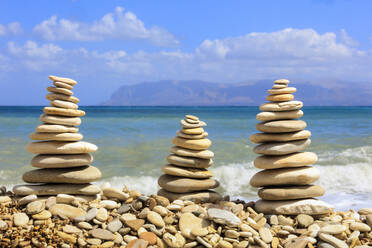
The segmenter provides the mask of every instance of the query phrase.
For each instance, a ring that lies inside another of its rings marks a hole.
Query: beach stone
[[[299,225],[299,226],[303,227],[307,227],[311,225],[314,221],[314,218],[312,216],[305,214],[299,214],[296,218]]]
[[[27,195],[31,194],[42,195],[46,195],[69,194],[93,195],[100,193],[100,188],[95,185],[87,184],[45,184],[43,185],[18,185],[13,188],[13,192],[17,195]]]
[[[83,231],[78,228],[72,225],[65,225],[62,230],[63,230],[63,232],[70,234],[76,234],[83,233],[81,232]]]
[[[201,121],[198,122],[200,123],[194,124],[189,123],[184,120],[181,120],[180,122],[184,130],[185,129],[199,128],[202,127],[207,126],[205,122]]]
[[[83,221],[84,222],[80,222],[77,224],[79,228],[85,229],[86,230],[91,230],[93,228],[91,224],[87,222]]]
[[[182,138],[189,139],[203,139],[208,136],[208,133],[207,132],[203,132],[202,134],[193,135],[189,134],[186,134],[181,131],[178,131],[176,132],[177,136],[178,136]]]
[[[108,209],[114,209],[119,207],[119,205],[116,201],[110,200],[101,200],[99,204],[102,207]]]
[[[99,169],[95,167],[91,166],[80,166],[82,167],[64,168],[38,169],[27,172],[23,174],[23,181],[30,183],[67,183],[80,184],[87,183],[99,180],[101,177],[101,173]]]
[[[161,216],[157,213],[153,211],[149,211],[147,215],[147,220],[156,226],[161,228],[165,226],[165,224]]]
[[[251,178],[250,182],[251,186],[256,187],[260,187],[274,185],[305,185],[310,184],[316,181],[320,177],[320,173],[318,169],[313,167],[309,167],[305,166],[306,167],[290,168],[285,168],[269,170],[264,170],[257,173]]]
[[[334,246],[325,242],[318,242],[318,247],[321,248],[336,248]]]
[[[292,141],[296,140],[300,140],[310,138],[311,134],[311,132],[307,130],[302,130],[300,131],[284,133],[276,133],[278,134],[270,133],[257,133],[250,136],[250,140],[254,143],[278,142]]]
[[[148,246],[148,242],[142,239],[134,239],[130,241],[126,247],[129,248],[146,248]]]
[[[34,194],[30,194],[32,195],[28,195],[18,200],[18,205],[20,206],[25,205],[36,200],[37,200],[37,196]]]
[[[86,142],[83,141],[73,142],[51,141],[42,141],[38,142],[33,142],[28,144],[27,146],[27,150],[32,153],[37,154],[77,154],[93,152],[97,151],[98,147],[93,144]]]
[[[179,219],[179,228],[183,236],[187,238],[193,239],[194,236],[204,236],[208,234],[208,231],[209,221],[196,217],[194,214],[190,213],[182,213]]]
[[[269,133],[282,133],[293,132],[303,130],[307,126],[305,121],[299,120],[276,120],[278,121],[273,121],[257,123],[256,125],[256,129],[262,132]]]
[[[72,86],[76,85],[78,83],[74,80],[69,78],[54,76],[55,75],[51,75],[47,77],[54,82],[56,81],[65,83]]]
[[[217,223],[230,226],[239,226],[241,223],[241,221],[236,215],[229,211],[221,209],[215,208],[209,208],[207,211],[209,219],[210,219]]]
[[[26,213],[30,215],[36,214],[39,213],[45,209],[45,202],[43,201],[35,201],[28,203],[26,207]]]
[[[210,171],[205,169],[189,168],[184,168],[171,165],[167,164],[162,167],[162,171],[166,174],[174,176],[184,177],[193,178],[209,178],[213,176],[213,173]]]
[[[199,122],[199,120],[195,120],[188,118],[183,119],[188,123],[193,124],[198,124]]]
[[[172,154],[167,157],[167,161],[171,164],[184,167],[195,168],[206,168],[210,167],[213,163],[213,160],[211,159],[206,159],[190,157],[184,157],[173,154]]]
[[[48,88],[47,86],[47,91],[51,92],[52,93],[65,94],[63,95],[72,96],[73,94],[74,93],[70,90],[62,87],[57,87],[49,86]]]
[[[268,95],[266,98],[266,100],[274,102],[285,102],[290,101],[294,99],[294,96],[291,94],[277,94],[273,95]]]
[[[75,117],[81,117],[85,115],[85,111],[81,110],[73,109],[69,109],[54,107],[44,107],[43,110],[44,113],[48,115],[66,116]]]
[[[326,225],[320,228],[319,232],[330,234],[334,235],[342,233],[345,231],[346,231],[346,227],[344,225],[338,224],[334,224],[330,225]]]
[[[334,208],[330,205],[322,201],[313,199],[306,199],[304,200],[298,200],[278,201],[274,201],[260,200],[256,202],[254,207],[256,211],[265,214],[273,214],[294,215],[302,214],[315,215],[326,214],[332,212]]]
[[[221,238],[218,242],[218,247],[223,248],[233,248],[233,245],[227,241],[222,239]]]
[[[130,197],[128,193],[125,193],[115,188],[109,187],[102,189],[103,193],[103,195],[109,198],[115,198],[119,200],[124,201],[128,199]]]
[[[32,218],[36,220],[45,220],[51,218],[52,214],[47,210],[44,210],[39,213],[32,215]]]
[[[16,226],[22,226],[26,225],[29,221],[29,217],[24,213],[15,213],[13,216],[13,224]]]
[[[180,248],[184,247],[184,246],[186,242],[185,238],[179,233],[177,233],[174,235],[171,234],[167,232],[165,233],[164,234],[162,239],[169,247],[176,248]]]
[[[372,214],[368,214],[366,217],[366,222],[368,225],[368,226],[372,228]]]
[[[70,102],[75,103],[75,104],[79,102],[79,99],[77,97],[64,95],[65,94],[51,93],[46,95],[46,99],[50,101],[57,100],[67,101]]]
[[[78,133],[32,133],[28,136],[33,140],[45,140],[64,141],[79,141],[83,139],[83,135],[82,135]]]
[[[115,232],[116,232],[123,226],[121,221],[117,218],[108,223],[107,228],[110,231],[114,233]]]
[[[197,121],[199,121],[199,118],[197,116],[191,115],[185,115],[185,118]]]
[[[372,208],[363,208],[361,209],[357,212],[361,215],[367,215],[372,214]]]
[[[282,89],[287,87],[287,85],[283,84],[274,84],[272,87],[272,89]]]
[[[54,155],[50,154],[46,155],[37,155],[31,160],[31,164],[33,167],[42,168],[61,168],[76,167],[81,166],[88,165],[93,162],[93,157],[91,154],[87,153],[82,153],[84,154],[68,154]]]
[[[253,151],[258,154],[271,155],[284,155],[302,151],[303,150],[307,148],[311,143],[311,139],[305,139],[303,140],[292,141],[284,142],[266,143],[258,145],[254,147]]]
[[[83,209],[75,207],[65,204],[54,204],[49,210],[53,216],[54,215],[63,216],[71,219],[75,219],[77,217],[86,215],[86,213]]]
[[[36,131],[36,132],[43,133],[77,133],[79,129],[77,127],[61,125],[49,124],[44,124],[37,126]]]
[[[92,220],[96,217],[98,213],[98,209],[96,207],[92,207],[92,208],[88,210],[87,214],[85,216],[85,221],[89,221],[88,222]],[[101,214],[103,213],[100,214],[102,215],[105,213]],[[102,211],[104,211],[103,209]],[[100,217],[102,217],[101,215]]]
[[[371,231],[371,227],[364,223],[359,222],[355,222],[350,224],[350,229],[354,231],[366,232],[370,232]]]
[[[275,79],[274,84],[280,84],[287,85],[291,82],[287,79],[279,79],[277,80],[276,81]]]
[[[57,234],[61,239],[68,243],[76,244],[75,243],[77,242],[77,238],[73,235],[69,234],[59,231],[58,230]],[[69,245],[68,247],[70,247]]]
[[[95,217],[98,221],[103,222],[104,222],[108,219],[109,215],[106,209],[104,208],[100,208],[100,210],[99,208]]]
[[[219,186],[219,182],[213,179],[199,179],[183,178],[167,175],[163,175],[158,179],[158,183],[161,188],[163,188],[168,191],[176,193],[184,193],[204,190],[216,188]]]
[[[7,224],[8,223],[2,220],[0,220],[0,231],[6,231],[9,227],[9,225]]]
[[[169,213],[168,212],[167,208],[164,207],[160,205],[155,206],[152,210],[152,211],[156,212],[162,216],[164,217],[165,216]]]
[[[136,231],[141,227],[144,225],[145,221],[142,219],[130,219],[125,221],[126,225],[130,227],[132,229]]]
[[[154,233],[150,232],[144,232],[140,234],[139,233],[139,238],[148,242],[149,245],[155,245],[157,242],[157,237]]]
[[[62,116],[50,115],[42,114],[40,117],[40,121],[41,121],[47,124],[68,125],[66,126],[79,126],[81,123],[81,119],[78,117],[68,117]]]
[[[114,236],[110,231],[103,229],[99,228],[95,228],[97,229],[94,229],[90,231],[90,235],[94,237],[95,238],[97,238],[103,240],[114,240]]]
[[[100,239],[96,238],[90,238],[86,240],[88,244],[93,245],[93,247],[96,246],[101,245],[102,241]]]
[[[261,112],[262,111],[274,111],[272,112],[288,111],[297,110],[302,108],[303,104],[301,101],[289,101],[287,102],[283,102],[273,103],[273,102],[261,104],[259,108]]]
[[[254,165],[256,168],[265,169],[274,169],[292,167],[300,167],[313,164],[317,162],[318,158],[316,154],[311,152],[298,152],[300,153],[287,154],[289,155],[271,156],[265,155],[257,157],[254,161]]]
[[[73,89],[73,86],[62,82],[55,81],[54,80],[53,85],[60,88],[65,88],[71,90]]]
[[[325,192],[325,191],[321,186],[315,185],[306,185],[302,186],[297,186],[275,187],[267,187],[263,188],[258,191],[258,194],[261,199],[268,200],[281,200],[300,199],[307,198],[318,197],[322,196]]]
[[[261,112],[256,115],[256,119],[260,121],[272,121],[277,120],[294,119],[298,119],[302,117],[303,115],[303,111],[301,110],[295,110],[291,111],[273,112]]]
[[[212,143],[209,139],[191,140],[186,139],[176,136],[172,139],[172,143],[177,146],[180,147],[193,150],[205,150],[209,148]]]
[[[214,153],[211,151],[207,150],[197,151],[180,147],[176,146],[172,146],[170,152],[181,156],[183,156],[192,157],[204,159],[210,159],[214,157]]]
[[[283,88],[275,89],[270,89],[268,90],[268,94],[272,95],[283,94],[289,94],[294,93],[296,92],[296,88],[294,87],[287,87]]]
[[[158,191],[158,195],[163,196],[167,198],[172,201],[179,199],[182,200],[188,200],[198,202],[215,202],[221,200],[222,198],[220,194],[216,192],[212,191],[202,191],[186,193],[175,193],[167,191],[163,189],[162,189]]]
[[[188,135],[201,135],[205,132],[203,128],[199,127],[200,128],[195,128],[183,129],[182,128],[181,133]]]
[[[0,194],[0,203],[9,203],[13,200],[8,196],[1,196]]]
[[[261,227],[260,229],[259,227],[259,234],[261,239],[266,243],[271,243],[271,242],[273,238],[273,237],[271,233],[270,229],[269,229],[265,227]]]
[[[51,101],[50,104],[52,107],[56,107],[60,108],[69,109],[77,110],[78,109],[78,105],[74,103],[66,101],[58,100],[53,100],[55,101]]]
[[[52,196],[48,197],[45,201],[45,205],[46,209],[50,209],[51,207],[52,206],[56,204],[56,198],[55,196]]]
[[[318,236],[320,239],[326,242],[331,244],[332,245],[337,248],[348,248],[349,246],[343,241],[331,235],[324,233],[319,233]]]
[[[119,214],[127,213],[131,208],[131,205],[129,204],[125,204],[121,205],[117,211]]]

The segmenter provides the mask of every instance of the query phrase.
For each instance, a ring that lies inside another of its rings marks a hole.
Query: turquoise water
[[[171,146],[171,139],[180,128],[179,120],[186,114],[194,114],[209,124],[205,129],[213,143],[210,149],[216,153],[212,170],[221,183],[220,192],[236,197],[256,199],[256,190],[248,185],[250,178],[257,170],[253,168],[252,162],[256,155],[251,151],[254,146],[249,140],[249,136],[255,132],[257,107],[79,107],[87,112],[79,131],[84,135],[84,140],[95,144],[100,148],[94,155],[95,160],[93,165],[99,167],[103,174],[103,178],[99,183],[108,182],[117,187],[126,185],[147,194],[157,192],[156,178],[162,173],[160,169],[163,164]],[[372,206],[372,107],[303,107],[304,115],[302,119],[306,121],[312,134],[312,144],[308,150],[318,154],[319,160],[316,165],[321,171],[321,178],[319,182],[328,192],[323,198],[341,208],[368,206]],[[42,107],[0,107],[0,183],[9,186],[22,182],[21,174],[33,168],[28,164],[33,156],[24,148],[29,141],[28,135],[40,124],[39,116],[42,112]]]

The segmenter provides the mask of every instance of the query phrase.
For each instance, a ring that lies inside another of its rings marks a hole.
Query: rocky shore
[[[314,247],[329,248],[333,247],[342,248],[352,247],[359,248],[372,246],[372,208],[365,208],[358,211],[332,212],[328,214],[313,216],[302,214],[294,216],[274,215],[265,215],[254,210],[254,202],[230,201],[227,196],[221,201],[214,203],[196,203],[186,200],[177,200],[170,202],[167,198],[157,195],[145,196],[134,190],[130,190],[125,187],[121,190],[113,188],[108,185],[103,185],[101,194],[95,200],[64,194],[59,194],[55,197],[29,195],[21,198],[14,196],[11,191],[1,188],[0,203],[0,247],[134,247],[138,248],[153,247],[215,247],[228,248],[263,247],[310,248]]]

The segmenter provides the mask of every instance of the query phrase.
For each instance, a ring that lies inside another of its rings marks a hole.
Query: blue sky
[[[307,80],[314,83],[325,84],[339,80],[361,82],[368,86],[372,81],[372,1],[314,0],[310,1],[212,1],[208,0],[118,1],[34,1],[1,1],[0,6],[0,89],[3,93],[0,99],[0,105],[45,105],[46,88],[49,84],[47,76],[53,74],[75,78],[79,83],[73,91],[81,100],[82,105],[100,103],[107,99],[113,91],[122,85],[167,79],[178,80],[199,79],[214,82],[233,83],[261,79],[289,78],[293,81]]]

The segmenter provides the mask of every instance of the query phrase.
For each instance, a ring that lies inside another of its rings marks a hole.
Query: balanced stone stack
[[[259,187],[258,195],[262,200],[258,201],[255,206],[257,211],[270,214],[298,214],[302,213],[313,214],[321,214],[329,212],[331,209],[330,205],[312,198],[322,196],[325,192],[323,188],[312,184],[319,178],[320,174],[318,170],[310,165],[317,163],[317,155],[311,152],[303,152],[311,143],[310,138],[311,134],[309,130],[304,130],[307,125],[303,120],[297,120],[303,116],[303,112],[301,109],[304,104],[300,101],[293,101],[294,97],[292,93],[296,92],[296,88],[292,87],[288,87],[289,81],[284,79],[274,81],[274,86],[268,90],[269,96],[267,96],[268,103],[262,104],[260,107],[261,113],[257,114],[256,118],[263,122],[256,124],[256,129],[262,133],[253,134],[250,138],[253,143],[261,143],[254,148],[254,152],[261,155],[253,161],[256,168],[263,169],[252,177],[250,183],[254,187]]]
[[[53,76],[49,76],[54,85],[47,88],[50,93],[46,97],[50,102],[50,106],[44,108],[40,119],[43,123],[36,128],[36,132],[30,134],[30,138],[35,141],[28,144],[27,148],[30,153],[38,154],[31,160],[31,165],[39,169],[32,170],[23,174],[23,180],[28,184],[15,186],[13,190],[16,195],[31,195],[29,194],[44,195],[70,194],[77,195],[90,195],[94,197],[100,192],[100,188],[90,183],[101,178],[101,173],[99,169],[89,165],[93,162],[93,158],[90,152],[95,152],[98,148],[93,144],[82,141],[83,135],[78,132],[78,127],[81,123],[80,117],[85,115],[84,111],[78,109],[78,105],[79,99],[73,96],[72,88],[77,82],[71,79]]]
[[[199,202],[214,202],[222,198],[219,193],[210,190],[219,187],[219,182],[213,179],[213,173],[206,168],[212,166],[214,153],[208,150],[211,144],[211,140],[207,139],[208,133],[204,131],[203,127],[206,126],[206,122],[200,121],[198,117],[190,115],[186,115],[185,119],[181,120],[182,130],[177,131],[177,135],[171,140],[174,145],[171,149],[171,153],[167,158],[168,163],[161,169],[165,174],[159,178],[158,183],[162,189],[157,194],[167,197],[172,201],[178,199],[187,200],[191,200]]]

